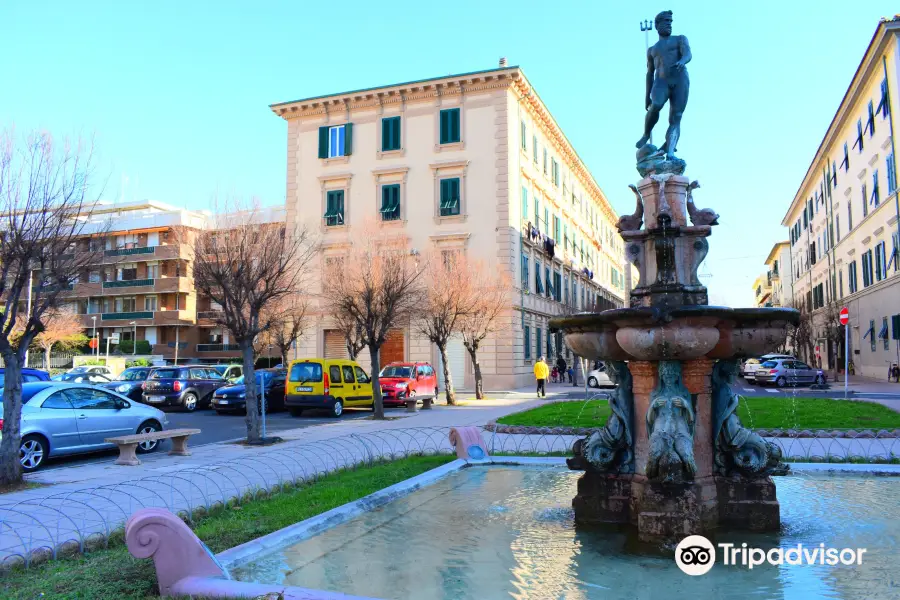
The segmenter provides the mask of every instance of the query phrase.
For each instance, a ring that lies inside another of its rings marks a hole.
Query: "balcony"
[[[164,277],[154,279],[150,278],[122,281],[88,282],[75,283],[73,291],[64,291],[65,297],[89,297],[111,295],[127,295],[157,293],[189,293],[193,291],[193,281],[187,277]]]
[[[134,280],[127,280],[105,281],[102,285],[103,289],[134,287],[153,287],[155,279],[136,279]]]
[[[114,264],[124,262],[138,262],[177,259],[189,260],[189,248],[179,244],[163,244],[165,245],[138,247],[91,251],[83,250],[97,257],[91,261],[100,264]]]
[[[133,321],[140,326],[181,325],[193,325],[195,321],[195,312],[186,310],[159,310],[153,311],[107,312],[80,315],[82,327],[91,328],[95,322],[93,317],[97,317],[96,324],[102,326],[127,326]]]
[[[115,312],[101,313],[101,321],[114,320],[129,320],[148,319],[152,319],[154,315],[153,311],[137,311],[133,312]]]
[[[216,326],[223,315],[222,311],[209,310],[207,311],[197,311],[197,324],[200,326]]]
[[[197,344],[197,353],[212,352],[232,352],[241,350],[239,344]]]
[[[110,257],[131,256],[145,254],[155,254],[156,246],[151,246],[149,247],[138,247],[109,250],[104,250],[104,257]]]

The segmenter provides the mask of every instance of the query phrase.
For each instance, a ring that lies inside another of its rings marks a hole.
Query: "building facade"
[[[194,282],[189,244],[196,232],[210,226],[211,218],[209,212],[185,210],[152,200],[93,206],[80,231],[82,235],[74,247],[74,252],[90,252],[98,257],[96,263],[78,273],[70,289],[63,294],[69,309],[79,315],[87,336],[98,338],[100,355],[105,354],[111,334],[118,334],[120,341],[138,340],[135,352],[161,357],[169,363],[186,364],[190,362],[213,363],[240,358],[238,347],[230,342],[228,331],[217,326],[214,320],[219,309],[210,299],[198,294]],[[284,221],[283,206],[264,210],[264,220],[273,222]],[[110,351],[117,352],[117,346],[110,343]]]
[[[790,242],[784,241],[774,244],[765,261],[767,269],[765,273],[756,278],[753,284],[755,303],[756,307],[778,307],[791,306],[793,299],[792,293],[793,279],[791,264]]]
[[[352,244],[353,237],[369,220],[405,233],[415,250],[460,250],[507,273],[515,288],[504,332],[487,341],[479,355],[486,389],[508,389],[533,382],[533,362],[540,356],[568,355],[558,335],[549,333],[549,318],[594,306],[622,306],[625,295],[622,242],[615,229],[617,216],[601,190],[519,67],[503,67],[492,70],[430,79],[272,105],[273,112],[287,121],[287,227],[307,226],[322,235],[321,261]],[[441,371],[437,349],[406,324],[394,331],[381,356],[381,364],[394,360],[428,360]],[[345,355],[344,341],[329,315],[318,312],[315,330],[301,340],[301,355]],[[453,340],[447,353],[455,387],[472,388],[474,372],[460,340]]]
[[[843,366],[845,349],[841,332],[835,330],[834,316],[842,305],[850,310],[850,356],[856,373],[871,377],[885,377],[890,364],[897,361],[900,350],[900,265],[898,261],[898,224],[897,170],[895,156],[895,117],[900,109],[900,60],[897,36],[900,31],[900,19],[881,21],[781,224],[789,228],[794,306],[812,314],[813,345],[818,348],[822,367]]]

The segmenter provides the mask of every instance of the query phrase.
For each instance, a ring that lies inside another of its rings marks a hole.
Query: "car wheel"
[[[162,430],[160,424],[154,421],[149,421],[142,424],[137,430],[137,434],[144,434],[158,432]],[[159,445],[158,439],[153,441],[148,441],[139,443],[136,449],[137,453],[148,453],[157,449]]]
[[[815,380],[815,384],[819,385],[823,385],[825,382],[825,378],[820,374],[816,376]]]
[[[599,386],[597,379],[595,377],[591,376],[588,380],[588,386],[592,388],[598,388]]]
[[[786,379],[782,376],[781,376],[776,379],[775,383],[777,387],[781,388],[785,387],[786,383]]]
[[[269,400],[270,399],[266,398],[264,403],[265,405],[265,411],[267,415],[270,413],[270,405]],[[261,416],[262,412],[262,402],[260,402],[261,398],[260,399],[259,397],[257,407],[258,405],[258,412]]]
[[[187,412],[193,412],[197,407],[198,400],[195,394],[189,392],[184,395],[182,401],[183,409]]]
[[[20,462],[23,468],[24,472],[29,473],[37,470],[43,465],[44,461],[48,454],[48,449],[46,440],[40,436],[36,435],[28,435],[23,438],[20,447]]]
[[[294,417],[298,417],[302,415],[303,411],[303,408],[299,408],[291,407],[287,410],[289,410],[290,415]]]
[[[336,399],[333,406],[331,410],[331,416],[334,418],[338,418],[342,415],[343,411],[343,405],[342,400]]]

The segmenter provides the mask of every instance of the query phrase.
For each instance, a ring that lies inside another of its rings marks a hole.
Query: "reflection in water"
[[[684,597],[779,598],[900,598],[894,561],[900,533],[896,517],[900,503],[900,478],[797,476],[776,478],[784,525],[781,535],[720,532],[714,541],[765,548],[797,546],[868,547],[862,566],[796,566],[726,567],[719,562],[706,576],[690,577],[681,573],[665,550],[641,547],[622,530],[575,529],[570,505],[579,474],[553,467],[474,467],[463,470],[406,497],[232,571],[235,578],[247,581],[272,582],[381,598],[472,599],[671,599]]]

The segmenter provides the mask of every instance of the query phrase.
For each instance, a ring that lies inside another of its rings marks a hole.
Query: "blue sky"
[[[452,3],[342,1],[338,3],[271,0],[267,2],[83,2],[6,0],[0,10],[0,127],[44,128],[58,135],[95,135],[98,171],[106,180],[106,198],[120,195],[123,174],[129,177],[125,197],[151,198],[193,208],[206,208],[215,192],[260,197],[265,204],[282,203],[285,192],[286,124],[270,112],[267,104],[327,93],[494,67],[500,55],[522,67],[619,213],[632,210],[633,198],[626,185],[637,180],[633,145],[642,132],[645,41],[637,23],[665,8],[675,11],[674,31],[688,36],[695,59],[690,63],[691,95],[683,122],[679,153],[688,163],[687,174],[703,184],[695,196],[698,204],[715,208],[722,216],[714,232],[707,261],[711,301],[746,306],[752,301],[750,287],[772,243],[788,236],[780,222],[881,16],[893,14],[897,4],[886,1],[695,2],[635,3],[564,0],[560,2],[458,0]]]

